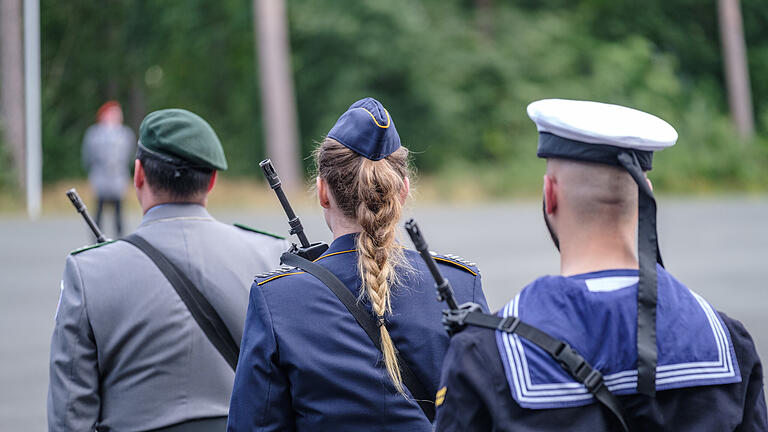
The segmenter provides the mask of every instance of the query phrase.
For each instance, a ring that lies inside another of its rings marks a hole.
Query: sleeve
[[[482,286],[481,276],[478,272],[474,279],[473,292],[473,302],[478,304],[482,306],[484,312],[489,312],[489,307],[483,291]]]
[[[250,298],[231,400],[227,431],[293,431],[294,425],[290,389],[288,378],[280,368],[277,341],[270,311],[262,289],[255,283],[251,289]]]
[[[100,411],[99,378],[97,347],[88,317],[82,279],[74,256],[69,256],[66,264],[56,316],[50,351],[50,376],[47,403],[49,431],[70,430],[93,430],[98,420]]]
[[[768,431],[768,416],[766,410],[766,404],[763,380],[763,374],[761,362],[751,337],[742,323],[734,319],[730,319],[733,331],[732,335],[744,340],[746,349],[737,356],[742,357],[740,367],[751,365],[748,371],[742,370],[742,378],[746,384],[743,416],[741,425],[736,430],[741,432],[764,431]]]
[[[481,365],[486,364],[474,341],[459,334],[452,339],[445,358],[442,372],[440,389],[436,397],[437,413],[435,425],[435,430],[440,432],[463,431],[469,432],[476,431],[487,431],[492,429],[491,417],[483,395],[494,386],[484,374],[485,368]]]

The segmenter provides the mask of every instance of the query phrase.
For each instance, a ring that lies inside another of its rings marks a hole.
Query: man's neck
[[[193,204],[200,205],[206,208],[207,204],[207,195],[202,199],[174,200],[155,196],[151,196],[146,199],[140,202],[144,215],[150,210],[155,207],[167,204]]]
[[[582,230],[570,235],[566,234],[560,237],[561,261],[561,275],[567,276],[611,269],[638,269],[638,263],[635,253],[635,243],[633,237],[623,233],[591,232]]]

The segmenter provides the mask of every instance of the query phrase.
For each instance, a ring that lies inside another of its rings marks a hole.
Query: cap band
[[[657,347],[656,338],[657,275],[656,263],[664,267],[659,248],[656,221],[657,206],[653,193],[640,167],[637,157],[630,152],[625,151],[618,155],[617,160],[629,173],[637,184],[639,197],[638,230],[638,248],[639,276],[637,294],[638,301],[637,314],[637,348],[638,358],[637,362],[638,376],[637,392],[654,397],[656,388]]]
[[[214,130],[203,118],[192,112],[182,109],[171,108],[152,112],[145,117],[139,128],[139,141],[144,151],[156,158],[178,166],[194,167],[224,171],[228,167],[225,155],[220,141]]]
[[[174,157],[151,150],[142,144],[139,139],[137,149],[136,158],[139,158],[145,154],[149,156],[179,168],[186,168],[204,171],[210,171],[212,168],[202,165],[193,164],[179,158]]]
[[[546,132],[540,132],[537,156],[541,158],[562,158],[590,162],[601,163],[616,166],[622,166],[617,159],[618,155],[622,153],[635,153],[640,167],[643,171],[648,171],[652,170],[653,151],[647,151],[623,148],[610,145],[598,144],[592,144],[573,140]]]

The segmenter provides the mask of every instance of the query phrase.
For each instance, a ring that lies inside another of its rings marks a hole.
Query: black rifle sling
[[[518,317],[510,316],[505,318],[474,311],[466,314],[462,321],[463,324],[498,330],[511,334],[516,334],[528,340],[545,351],[576,379],[579,383],[583,384],[594,397],[600,403],[614,415],[620,423],[624,431],[630,432],[624,417],[622,408],[617,399],[607,388],[604,383],[602,374],[592,366],[568,344],[555,338],[540,330],[523,322]]]
[[[297,267],[314,276],[330,289],[344,305],[368,336],[379,351],[381,351],[380,331],[376,322],[370,312],[363,308],[349,289],[335,275],[325,268],[300,256],[286,252],[280,257],[283,264]],[[404,361],[400,359],[399,364],[403,382],[410,392],[430,422],[434,422],[435,414],[434,400],[428,392],[423,384]]]
[[[182,272],[163,254],[149,243],[142,237],[134,233],[122,239],[122,240],[131,244],[140,250],[151,259],[173,287],[205,335],[234,371],[237,365],[239,352],[239,347],[221,318],[214,308],[186,275]]]

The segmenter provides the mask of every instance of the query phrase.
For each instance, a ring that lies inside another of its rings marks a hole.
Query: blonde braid
[[[397,241],[397,225],[402,212],[405,179],[408,175],[408,152],[402,147],[384,160],[374,161],[364,158],[331,139],[326,139],[316,153],[319,176],[327,181],[342,212],[355,220],[362,228],[362,232],[357,236],[358,268],[364,288],[360,294],[361,298],[367,297],[379,322],[381,345],[386,370],[397,391],[405,396],[397,353],[386,326],[386,315],[392,314],[391,297],[391,287],[397,284],[398,278],[397,268],[408,269],[403,252]]]
[[[405,394],[396,352],[385,323],[385,315],[391,314],[391,281],[395,278],[394,264],[402,259],[402,251],[396,241],[396,226],[400,218],[402,207],[400,194],[404,187],[404,180],[386,162],[382,163],[365,159],[359,171],[358,195],[361,199],[357,209],[357,221],[363,229],[358,237],[357,244],[360,255],[358,262],[360,273],[363,277],[365,292],[371,301],[372,308],[378,319],[385,367],[398,392]]]

